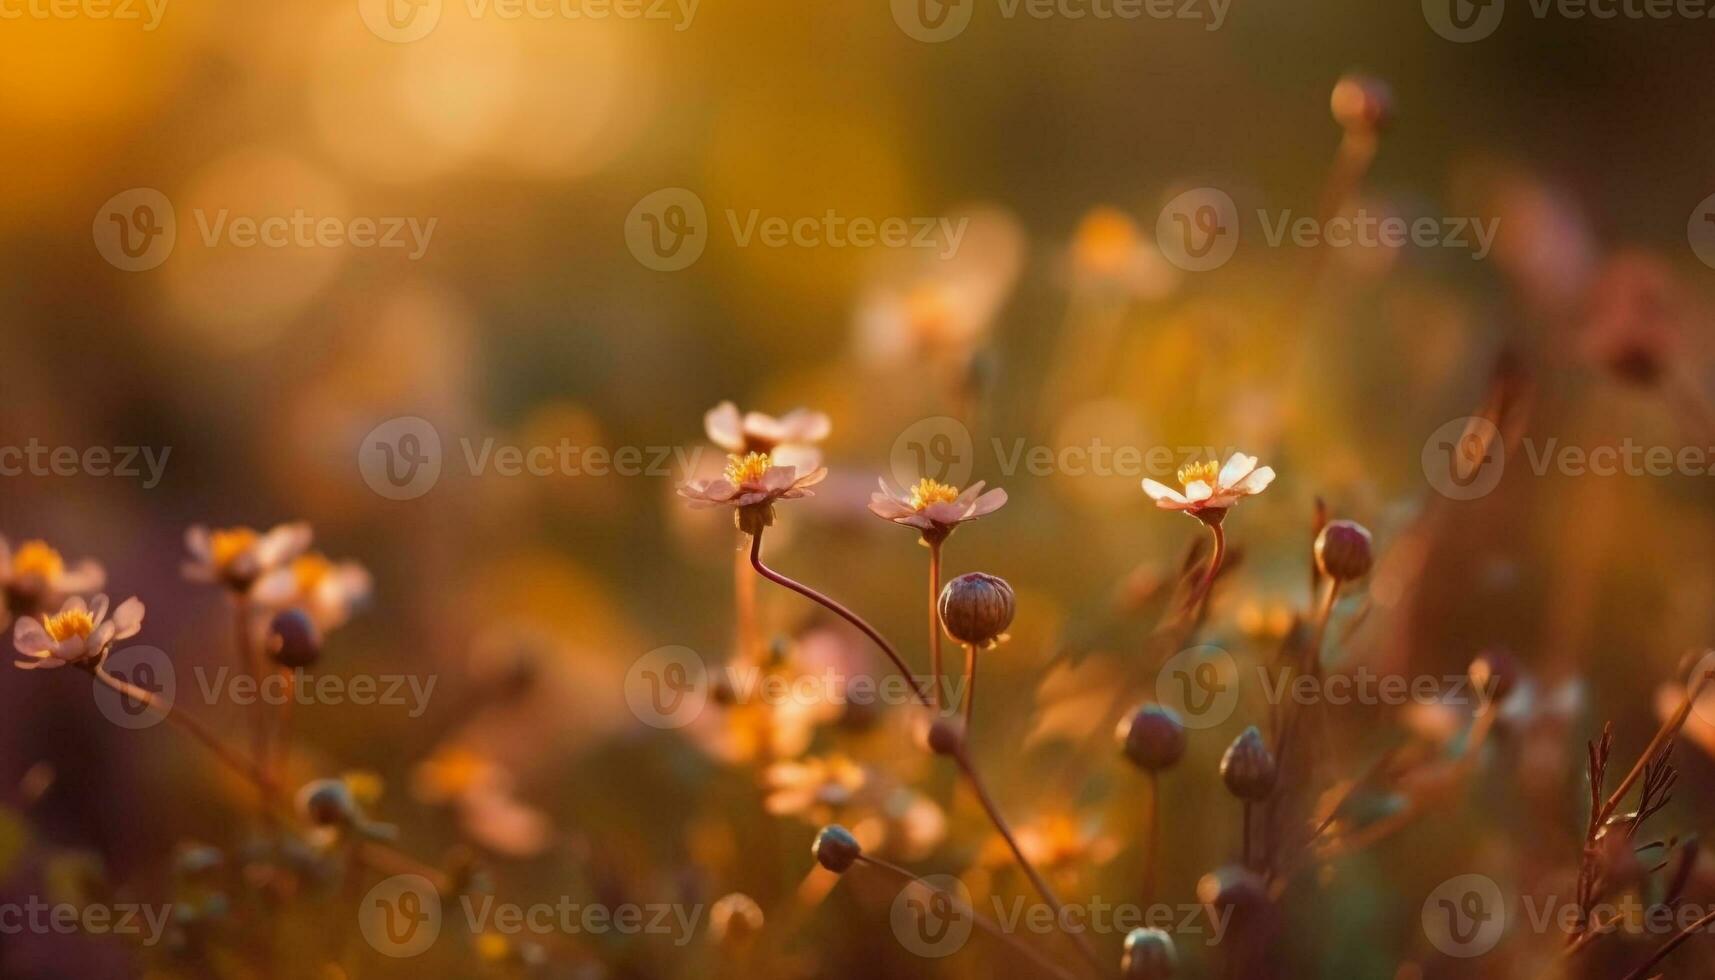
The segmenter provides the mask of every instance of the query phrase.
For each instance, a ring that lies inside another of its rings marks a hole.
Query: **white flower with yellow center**
[[[41,540],[26,541],[13,550],[4,538],[0,538],[0,589],[4,594],[4,602],[0,604],[0,630],[4,630],[15,616],[33,615],[42,609],[57,607],[67,596],[91,593],[102,588],[106,576],[100,564],[90,559],[84,559],[69,567],[60,552]]]
[[[925,478],[920,480],[907,491],[890,486],[885,479],[880,481],[880,492],[872,494],[869,506],[871,512],[884,519],[920,530],[926,539],[943,539],[961,523],[987,516],[1008,502],[1006,491],[997,488],[984,493],[984,483],[980,481],[961,491],[958,487]]]
[[[298,557],[258,580],[250,596],[260,604],[274,609],[297,608],[304,610],[322,631],[335,629],[348,621],[355,607],[369,597],[372,585],[371,575],[359,563],[351,561],[333,562],[321,553],[312,551]]]
[[[689,482],[681,486],[678,492],[689,500],[693,508],[728,506],[742,508],[772,503],[776,500],[792,499],[814,495],[808,488],[822,481],[827,475],[826,468],[818,468],[800,477],[796,467],[776,465],[769,454],[753,452],[742,456],[731,454],[722,478]]]
[[[144,605],[135,597],[125,600],[108,619],[109,601],[107,595],[97,595],[89,605],[80,597],[70,597],[58,613],[20,619],[13,634],[16,651],[31,659],[15,662],[22,669],[55,668],[68,664],[99,663],[107,656],[114,642],[134,636],[139,632],[144,614]]]
[[[798,471],[808,473],[818,468],[821,462],[820,453],[814,446],[828,436],[832,423],[826,414],[802,408],[795,409],[778,418],[756,411],[742,413],[732,401],[724,401],[704,415],[705,431],[709,439],[729,454],[744,456],[755,453],[769,455],[775,465],[795,467]]]
[[[186,544],[192,559],[182,564],[183,575],[192,581],[221,583],[238,592],[248,592],[259,580],[302,554],[311,543],[312,531],[306,522],[276,525],[264,534],[247,526],[213,530],[201,525],[192,526],[186,533]]]
[[[1151,479],[1142,480],[1143,489],[1161,509],[1179,510],[1198,516],[1211,512],[1221,512],[1232,506],[1241,498],[1262,492],[1273,481],[1275,474],[1271,467],[1258,467],[1256,457],[1235,452],[1223,466],[1217,467],[1213,460],[1189,464],[1179,470],[1177,476],[1184,492],[1177,491]]]

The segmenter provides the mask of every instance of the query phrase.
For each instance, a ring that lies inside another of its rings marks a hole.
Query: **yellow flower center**
[[[726,479],[735,485],[740,486],[759,484],[772,464],[771,457],[766,453],[751,452],[741,457],[737,455],[729,455],[729,461],[724,474]]]
[[[333,568],[331,561],[321,554],[312,552],[295,559],[291,565],[300,594],[306,594],[314,590],[327,576]]]
[[[1202,482],[1213,488],[1216,484],[1220,467],[1214,460],[1189,464],[1178,469],[1177,477],[1182,486],[1188,489],[1193,482]]]
[[[61,554],[41,540],[32,540],[22,544],[13,556],[13,573],[15,577],[36,576],[47,582],[52,582],[64,572],[64,563]]]
[[[906,311],[908,322],[918,339],[927,342],[939,341],[951,332],[953,313],[951,299],[943,287],[933,282],[923,282],[911,289],[905,300]]]
[[[87,610],[69,610],[44,619],[44,627],[51,638],[56,642],[63,642],[72,637],[88,637],[93,631],[95,626],[94,619]]]
[[[911,489],[910,504],[913,509],[920,512],[932,504],[952,502],[958,499],[960,491],[957,487],[923,478]]]
[[[257,532],[249,528],[242,527],[215,531],[210,535],[210,548],[215,565],[220,568],[225,568],[253,547],[259,539]]]
[[[1136,226],[1128,216],[1114,209],[1104,207],[1092,211],[1083,219],[1077,231],[1075,249],[1077,259],[1086,269],[1101,274],[1111,275],[1122,270],[1130,258],[1135,247],[1137,236]]]

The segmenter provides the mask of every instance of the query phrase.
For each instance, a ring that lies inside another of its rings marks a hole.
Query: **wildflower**
[[[20,620],[14,633],[14,643],[18,652],[33,659],[15,663],[23,669],[55,668],[69,664],[98,666],[106,658],[114,642],[134,636],[139,632],[144,614],[144,605],[135,597],[124,600],[108,619],[109,601],[107,595],[97,595],[88,605],[79,595],[68,598],[59,613]]]
[[[908,492],[889,486],[885,479],[878,481],[882,491],[871,495],[869,510],[881,518],[920,530],[924,542],[933,544],[946,539],[959,524],[989,515],[1008,502],[1005,490],[997,488],[984,493],[984,482],[980,481],[962,491],[955,486],[924,478],[919,480]]]
[[[307,552],[268,573],[256,582],[250,595],[258,602],[275,609],[302,608],[318,628],[324,631],[337,628],[348,621],[355,606],[368,597],[372,584],[370,575],[360,564],[350,561],[335,563],[318,552]]]
[[[1273,481],[1275,474],[1271,467],[1257,467],[1257,457],[1235,452],[1223,466],[1217,467],[1213,460],[1190,464],[1181,468],[1177,474],[1183,493],[1151,479],[1142,480],[1143,489],[1161,509],[1180,510],[1208,523],[1217,524],[1224,518],[1226,510],[1236,504],[1240,498],[1260,493]]]
[[[71,595],[91,593],[103,587],[105,575],[100,563],[85,558],[69,568],[60,553],[42,540],[28,540],[13,551],[5,539],[0,536],[0,589],[4,594],[4,602],[0,604],[0,631],[10,625],[13,617],[35,615],[43,609],[55,606]]]
[[[949,581],[940,593],[939,610],[944,629],[955,639],[975,647],[989,647],[1001,641],[1015,614],[1016,601],[1013,589],[1004,579],[982,573],[968,573]]]
[[[773,816],[796,815],[810,817],[813,823],[821,822],[852,802],[868,781],[868,775],[863,767],[843,755],[832,755],[796,761],[779,762],[769,766],[764,775],[764,782],[770,790],[763,807]]]
[[[1176,973],[1177,959],[1176,947],[1169,933],[1157,928],[1136,928],[1129,933],[1124,942],[1124,952],[1122,962],[1122,977],[1126,980],[1168,980]]]
[[[1267,798],[1272,791],[1278,774],[1275,759],[1264,742],[1260,732],[1255,726],[1250,726],[1227,749],[1220,763],[1220,773],[1227,788],[1235,797],[1248,802],[1256,802]]]
[[[1368,573],[1373,563],[1372,539],[1369,531],[1361,525],[1348,520],[1336,520],[1327,524],[1317,536],[1314,546],[1315,559],[1318,567],[1324,575],[1341,582],[1359,579]]]
[[[820,452],[813,446],[826,438],[832,428],[827,414],[800,408],[778,418],[755,411],[743,413],[730,401],[724,401],[704,415],[705,432],[709,440],[730,454],[742,456],[757,453],[774,457],[782,463],[806,472],[820,467]]]
[[[186,545],[193,559],[182,565],[184,575],[192,581],[221,583],[236,593],[245,594],[262,578],[303,553],[311,542],[312,532],[307,522],[278,525],[263,534],[245,526],[213,530],[201,525],[192,526],[186,533]]]
[[[820,830],[812,844],[812,852],[820,866],[837,874],[844,873],[862,856],[862,849],[855,837],[844,827],[837,825],[827,825]]]
[[[1121,722],[1117,733],[1125,756],[1142,770],[1153,772],[1168,768],[1177,763],[1186,750],[1186,735],[1182,722],[1172,710],[1157,704],[1148,704],[1139,708],[1127,719]]]
[[[731,455],[723,477],[714,480],[689,482],[679,488],[680,495],[689,499],[693,508],[736,507],[735,522],[741,531],[754,535],[773,523],[773,503],[778,500],[793,499],[814,495],[808,488],[822,481],[827,475],[826,468],[818,468],[800,477],[796,467],[775,465],[769,454],[752,452],[743,456]]]

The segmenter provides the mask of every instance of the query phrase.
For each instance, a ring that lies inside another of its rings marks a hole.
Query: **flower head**
[[[1179,470],[1177,476],[1184,492],[1174,490],[1152,479],[1142,480],[1143,489],[1161,509],[1180,510],[1206,521],[1219,521],[1227,510],[1241,498],[1262,492],[1274,480],[1275,474],[1271,467],[1258,467],[1256,457],[1235,452],[1223,466],[1217,467],[1213,460],[1189,464]]]
[[[114,642],[134,636],[139,632],[144,613],[144,605],[135,597],[125,600],[108,619],[109,601],[106,595],[97,595],[89,604],[80,596],[70,597],[58,613],[20,619],[14,634],[14,644],[18,652],[31,659],[15,662],[22,669],[55,668],[70,664],[100,664],[109,653]]]
[[[795,467],[776,465],[768,453],[751,452],[743,456],[731,455],[723,476],[719,479],[691,481],[681,486],[678,493],[688,499],[693,508],[731,506],[738,509],[737,520],[739,527],[749,533],[756,533],[772,523],[772,505],[776,500],[791,499],[813,495],[808,488],[822,481],[827,475],[826,468],[818,468],[800,477]]]
[[[742,414],[733,402],[724,401],[706,413],[704,419],[706,436],[716,445],[733,455],[763,454],[772,457],[780,464],[794,466],[805,473],[820,467],[820,452],[813,447],[827,437],[832,426],[828,416],[823,413],[800,408],[779,417],[753,411]]]
[[[350,561],[334,562],[318,552],[311,551],[301,554],[260,578],[251,590],[251,597],[263,605],[276,609],[298,608],[303,610],[321,631],[335,629],[348,621],[355,607],[368,597],[372,584],[370,575],[360,564]]]
[[[4,602],[0,604],[0,630],[6,629],[14,616],[32,615],[57,605],[70,595],[91,593],[103,587],[105,576],[101,564],[86,558],[69,567],[60,553],[41,539],[26,541],[13,550],[4,538],[0,538],[0,589],[4,594]]]
[[[192,558],[182,565],[184,576],[193,581],[221,583],[237,593],[247,593],[263,578],[302,554],[310,544],[313,532],[306,522],[277,525],[265,533],[244,526],[213,530],[201,525],[192,526],[186,533],[186,544]]]
[[[983,493],[984,483],[980,481],[961,491],[958,487],[924,478],[906,491],[891,487],[884,479],[880,481],[881,491],[872,495],[869,506],[871,512],[884,519],[919,530],[925,542],[933,543],[945,539],[959,524],[992,514],[1007,502],[1007,492],[998,488]]]

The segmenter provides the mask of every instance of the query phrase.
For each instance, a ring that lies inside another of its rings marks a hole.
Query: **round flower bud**
[[[266,650],[271,659],[279,666],[290,669],[309,668],[319,660],[322,642],[319,629],[304,610],[293,608],[278,613],[271,622],[266,640]]]
[[[1117,733],[1124,755],[1139,768],[1151,772],[1169,768],[1178,762],[1185,752],[1187,741],[1184,727],[1178,716],[1169,708],[1156,704],[1148,704],[1138,708],[1129,718],[1121,722]]]
[[[959,752],[963,739],[962,723],[955,718],[938,718],[929,724],[925,734],[925,742],[930,750],[938,755],[953,756]]]
[[[343,780],[333,779],[319,779],[306,784],[300,791],[298,797],[298,808],[310,823],[317,826],[343,826],[354,822],[359,816],[358,806],[349,788]]]
[[[1335,119],[1343,128],[1370,131],[1379,131],[1387,126],[1393,116],[1393,99],[1391,88],[1384,82],[1372,76],[1352,74],[1343,77],[1336,83],[1331,96],[1331,110]]]
[[[812,852],[820,866],[836,873],[845,873],[862,854],[862,848],[854,836],[841,825],[827,825],[820,830],[812,844]]]
[[[1167,980],[1175,975],[1177,965],[1176,946],[1168,933],[1158,928],[1135,928],[1125,938],[1122,962],[1122,977],[1126,980]]]
[[[1273,790],[1278,773],[1275,759],[1265,744],[1260,732],[1254,725],[1241,733],[1227,750],[1220,763],[1220,773],[1227,788],[1237,798],[1255,803],[1267,798]]]
[[[1468,676],[1480,694],[1494,703],[1498,703],[1508,697],[1516,688],[1521,677],[1521,669],[1516,659],[1507,651],[1496,648],[1483,651],[1473,660],[1468,669]]]
[[[1336,520],[1328,523],[1317,536],[1314,546],[1317,567],[1326,575],[1338,581],[1350,581],[1361,578],[1369,572],[1373,563],[1372,537],[1369,531],[1361,525],[1348,520]]]
[[[1267,903],[1267,889],[1259,875],[1241,866],[1229,865],[1204,875],[1196,885],[1196,894],[1199,901],[1218,914],[1230,911],[1243,918]]]
[[[982,573],[968,573],[948,582],[939,596],[939,614],[946,632],[960,642],[981,646],[991,645],[1004,634],[1014,617],[1016,602],[1012,587],[1003,579]]]

